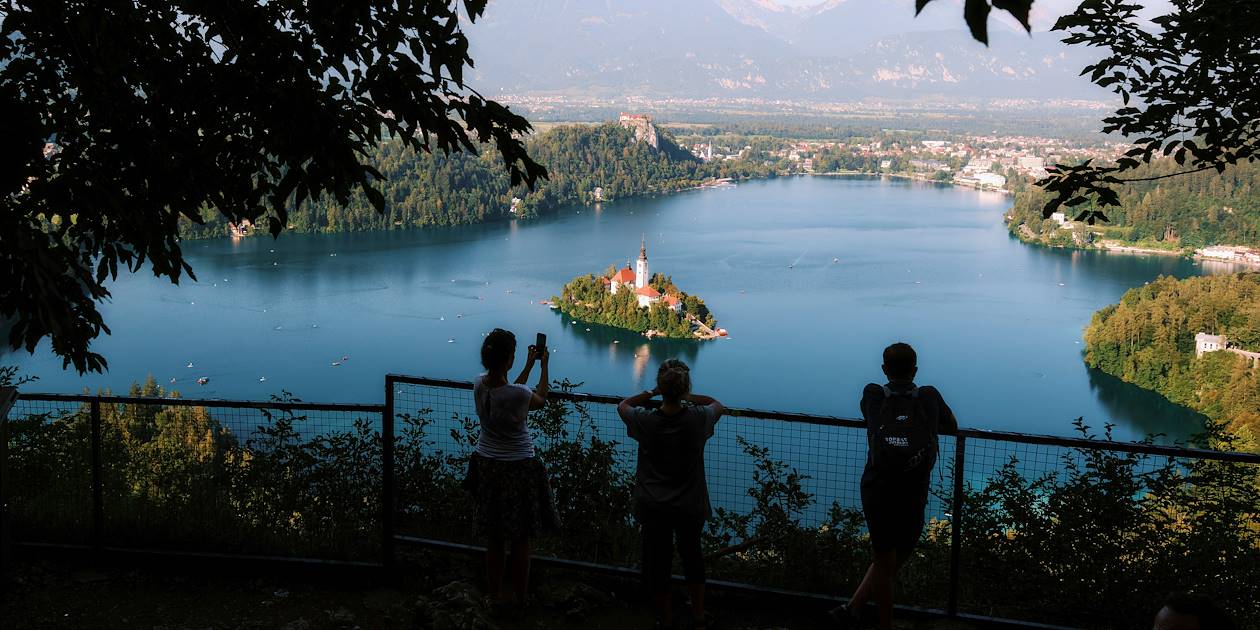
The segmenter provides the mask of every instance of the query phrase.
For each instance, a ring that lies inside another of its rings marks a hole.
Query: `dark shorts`
[[[925,522],[926,496],[921,499],[912,492],[863,488],[861,493],[863,510],[867,523],[873,549],[877,554],[895,550],[898,556],[904,558],[910,555],[918,544]]]

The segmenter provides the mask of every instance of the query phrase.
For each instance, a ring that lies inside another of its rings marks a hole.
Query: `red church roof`
[[[636,290],[636,294],[645,296],[651,298],[655,298],[660,297],[661,294],[656,290],[650,286],[646,286]]]
[[[634,271],[627,267],[620,270],[613,276],[612,281],[622,283],[634,283],[636,278]]]

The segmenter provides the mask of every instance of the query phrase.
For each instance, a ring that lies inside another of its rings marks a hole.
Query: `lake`
[[[714,395],[729,405],[857,417],[859,392],[868,381],[882,382],[880,351],[891,341],[909,341],[920,353],[919,383],[938,385],[965,427],[1071,435],[1071,420],[1081,415],[1094,426],[1115,422],[1117,438],[1135,438],[1155,431],[1182,437],[1194,428],[1196,414],[1083,365],[1081,333],[1095,310],[1118,300],[1124,291],[1165,274],[1183,277],[1211,271],[1182,258],[1054,250],[1022,244],[1008,235],[1000,220],[1011,199],[1002,195],[940,185],[871,178],[794,177],[564,210],[543,220],[443,229],[185,242],[185,249],[199,279],[176,286],[145,273],[119,277],[102,312],[113,333],[94,344],[110,361],[109,373],[77,376],[41,347],[36,356],[13,352],[0,358],[42,379],[29,390],[69,392],[108,387],[119,393],[148,374],[187,397],[259,399],[285,389],[303,400],[323,402],[380,402],[385,372],[468,380],[479,372],[478,349],[483,333],[497,326],[515,331],[523,346],[544,331],[553,350],[551,375],[584,382],[583,391],[626,395],[649,387],[659,361],[678,356],[692,365],[696,391]],[[707,342],[647,339],[627,331],[574,323],[540,304],[575,275],[596,272],[636,257],[644,234],[651,271],[669,273],[680,288],[703,298],[731,337]]]

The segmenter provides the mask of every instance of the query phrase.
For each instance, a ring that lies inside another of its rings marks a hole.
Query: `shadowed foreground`
[[[22,561],[2,581],[6,596],[0,604],[0,628],[44,628],[263,629],[303,630],[369,628],[499,629],[572,628],[620,630],[651,627],[651,615],[636,601],[638,589],[634,581],[538,568],[536,605],[522,618],[494,614],[482,604],[477,564],[464,556],[424,553],[409,556],[407,565],[428,567],[407,574],[391,585],[340,579],[334,575],[291,577],[272,575],[257,577],[200,572],[98,567],[66,562]],[[711,595],[712,613],[719,628],[763,629],[780,628],[825,628],[818,609],[772,610],[761,600],[719,592]],[[949,621],[902,622],[898,629],[965,630],[973,626]],[[687,621],[680,618],[678,628],[689,628]]]

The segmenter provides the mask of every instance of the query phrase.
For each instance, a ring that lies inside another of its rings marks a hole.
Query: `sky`
[[[1081,0],[1034,0],[1031,18],[1034,30],[1040,31],[1049,30],[1059,16],[1069,13],[1079,4]],[[1148,12],[1160,11],[1169,7],[1169,0],[1138,0],[1138,2],[1147,8]],[[786,6],[810,6],[820,4],[827,0],[770,0],[775,3]],[[934,0],[938,3],[951,2],[961,6],[961,0]],[[884,2],[888,0],[847,0],[851,2]]]

